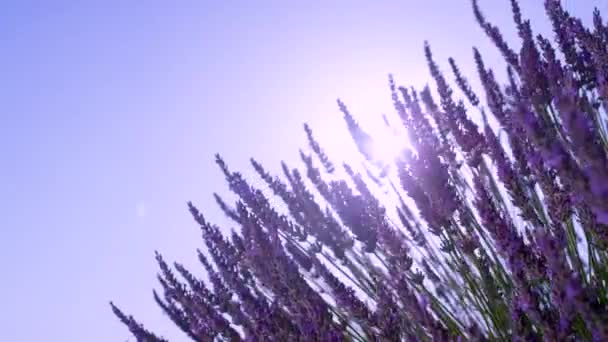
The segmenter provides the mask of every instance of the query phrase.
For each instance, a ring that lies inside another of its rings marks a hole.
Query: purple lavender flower
[[[469,101],[473,106],[478,106],[480,102],[479,99],[471,87],[468,81],[462,74],[454,59],[450,57],[448,60],[455,78],[456,83],[460,89],[464,94]]]
[[[168,342],[165,338],[159,337],[148,331],[131,316],[125,315],[114,303],[110,302],[110,305],[114,314],[119,318],[121,322],[127,326],[129,330],[138,341],[147,342]]]
[[[495,26],[487,22],[486,21],[478,5],[477,0],[472,0],[472,5],[475,17],[478,23],[487,35],[497,47],[507,62],[510,66],[519,71],[519,65],[517,55],[508,45],[505,41],[499,29]]]
[[[482,133],[462,100],[456,97],[425,42],[425,56],[440,99],[436,103],[428,86],[420,90],[396,85],[392,76],[388,76],[392,102],[412,145],[395,160],[396,168],[374,159],[371,150],[373,139],[338,99],[338,104],[355,144],[367,160],[362,163],[371,183],[351,164],[344,162],[345,178],[339,173],[307,125],[303,126],[313,155],[300,151],[304,172],[281,163],[283,176],[272,176],[258,161],[251,159],[252,166],[271,191],[274,197],[251,185],[241,173],[232,171],[218,154],[215,159],[237,201],[228,205],[220,195],[213,194],[220,210],[238,226],[228,231],[212,224],[189,202],[189,211],[200,228],[206,249],[197,251],[206,276],[204,282],[177,262],[172,269],[158,253],[160,291],[153,291],[154,301],[191,340],[266,341],[435,341],[490,340],[541,341],[590,339],[594,341],[608,340],[606,301],[606,247],[608,243],[608,138],[605,112],[608,108],[608,26],[596,9],[592,29],[566,11],[558,0],[545,0],[545,7],[556,37],[557,49],[551,39],[533,35],[530,21],[523,18],[518,0],[509,0],[521,47],[511,49],[497,27],[487,21],[475,0],[471,1],[476,20],[507,62],[507,85],[499,83],[498,71],[485,63],[479,50],[472,49],[485,100],[480,99],[452,58],[448,59],[458,87],[483,118]],[[114,313],[139,341],[164,341],[110,303]],[[393,185],[394,170],[402,187]],[[486,154],[496,168],[487,167]],[[395,129],[384,116],[387,127]]]

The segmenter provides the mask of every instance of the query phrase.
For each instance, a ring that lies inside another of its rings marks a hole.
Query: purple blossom
[[[229,204],[217,193],[214,201],[236,227],[228,230],[213,224],[190,202],[189,211],[200,228],[205,248],[197,252],[205,277],[199,278],[178,262],[171,267],[157,252],[160,291],[153,291],[153,299],[179,329],[192,340],[261,341],[465,341],[511,340],[515,341],[608,340],[606,267],[608,238],[608,133],[606,127],[608,104],[608,26],[596,9],[591,29],[567,12],[558,0],[545,0],[545,7],[555,35],[555,40],[533,33],[516,0],[509,0],[521,46],[511,49],[497,27],[487,21],[475,0],[471,1],[476,21],[508,62],[505,85],[497,77],[501,74],[474,47],[473,56],[482,89],[476,93],[453,59],[448,60],[458,88],[483,119],[483,127],[479,128],[464,102],[455,95],[425,42],[425,56],[440,99],[436,103],[428,85],[421,90],[397,85],[391,75],[389,81],[391,100],[411,144],[392,164],[374,159],[371,149],[374,140],[340,100],[338,104],[354,142],[365,159],[362,170],[346,160],[343,175],[328,156],[308,125],[304,126],[310,152],[299,150],[304,171],[281,162],[282,176],[272,175],[254,158],[250,164],[272,194],[252,185],[242,173],[232,171],[218,154],[215,160],[237,200]],[[110,303],[113,312],[139,341],[164,341]],[[387,128],[398,130],[383,116]],[[398,177],[401,186],[395,186],[394,177]]]

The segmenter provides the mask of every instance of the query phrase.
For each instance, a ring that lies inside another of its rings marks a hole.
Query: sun
[[[406,133],[405,132],[387,124],[383,125],[378,123],[374,125],[371,124],[366,127],[364,126],[371,139],[367,143],[364,149],[368,151],[368,156],[372,162],[384,166],[392,164],[402,155],[403,151],[411,148],[411,144]]]
[[[373,140],[370,147],[371,153],[371,157],[377,162],[385,164],[393,164],[405,149],[409,148],[409,143],[407,137],[401,134],[398,135],[393,132],[385,132],[373,136]]]

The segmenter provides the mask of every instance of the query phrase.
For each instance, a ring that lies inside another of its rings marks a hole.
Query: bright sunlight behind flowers
[[[523,17],[516,0],[511,0],[512,14],[521,46],[509,47],[498,28],[486,20],[476,1],[472,1],[475,19],[506,60],[507,78],[499,81],[494,66],[486,64],[482,52],[472,49],[477,70],[461,71],[455,61],[437,62],[428,43],[423,46],[433,82],[422,90],[401,86],[390,76],[387,84],[399,123],[385,122],[384,129],[371,131],[360,125],[343,101],[337,105],[364,163],[337,165],[315,138],[313,127],[304,126],[310,149],[300,152],[303,170],[283,165],[283,176],[272,175],[254,159],[250,162],[272,196],[249,184],[240,173],[232,170],[218,154],[216,161],[237,201],[230,204],[216,194],[217,204],[238,228],[226,235],[189,202],[189,211],[202,230],[205,249],[197,252],[206,273],[203,281],[177,262],[170,266],[158,253],[160,291],[153,298],[167,315],[190,339],[197,341],[608,341],[608,136],[606,130],[608,102],[608,25],[597,9],[590,28],[568,13],[557,0],[545,0],[545,10],[554,32],[553,38],[534,34],[530,22]],[[164,341],[112,304],[112,310],[139,341]],[[476,74],[483,88],[472,90],[466,76]]]

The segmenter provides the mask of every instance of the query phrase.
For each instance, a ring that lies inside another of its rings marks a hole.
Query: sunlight
[[[370,147],[372,157],[374,160],[383,164],[392,164],[399,157],[403,150],[409,148],[409,143],[407,137],[393,132],[387,132],[386,131],[379,134],[373,135],[373,142],[371,148]]]

